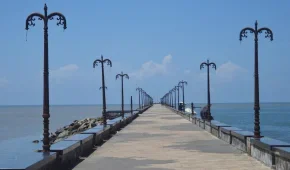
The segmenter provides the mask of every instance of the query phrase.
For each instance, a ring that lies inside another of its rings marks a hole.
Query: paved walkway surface
[[[217,138],[187,121],[161,105],[154,105],[131,123],[119,132],[82,162],[73,169],[78,170],[268,170],[270,169],[258,161]]]

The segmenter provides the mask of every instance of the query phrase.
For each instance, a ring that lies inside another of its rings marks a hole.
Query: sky
[[[25,31],[25,21],[28,15],[34,12],[43,13],[44,2],[48,7],[48,13],[55,12],[61,12],[67,19],[67,30],[56,24],[56,20],[49,20],[49,58],[50,80],[50,104],[54,105],[71,104],[102,104],[101,81],[101,66],[93,68],[93,61],[99,59],[102,55],[112,61],[112,67],[105,66],[105,80],[107,88],[107,104],[119,104],[121,100],[121,79],[116,80],[115,76],[122,71],[128,74],[130,79],[124,79],[125,102],[130,103],[130,96],[133,96],[133,103],[138,103],[137,87],[141,87],[157,101],[180,81],[184,80],[189,83],[185,88],[185,102],[205,103],[207,99],[206,69],[200,70],[200,64],[208,59],[216,63],[217,69],[210,69],[211,93],[211,103],[227,103],[254,102],[254,38],[251,33],[240,43],[239,34],[244,27],[253,27],[256,19],[260,27],[269,27],[273,32],[275,38],[272,42],[262,34],[259,35],[260,102],[290,102],[290,72],[289,67],[290,57],[290,1],[286,0],[275,1],[271,0],[246,0],[242,1],[226,0],[153,0],[140,1],[134,0],[120,0],[102,1],[97,0],[75,1],[64,0],[60,1],[44,0],[1,0],[0,11],[1,26],[0,31],[0,58],[0,105],[41,105],[43,100],[43,21],[35,20],[35,26]]]

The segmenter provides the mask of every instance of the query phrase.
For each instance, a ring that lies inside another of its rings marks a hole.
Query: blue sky
[[[115,74],[122,72],[130,74],[130,79],[125,81],[125,100],[128,104],[131,94],[137,104],[137,96],[136,87],[140,86],[156,99],[158,99],[181,80],[187,80],[185,100],[189,102],[206,102],[206,70],[199,70],[200,63],[209,59],[217,64],[217,71],[211,70],[212,103],[229,102],[253,102],[254,77],[254,40],[252,35],[240,42],[239,37],[240,30],[247,26],[253,27],[256,19],[261,27],[269,27],[274,33],[274,42],[259,35],[260,97],[261,102],[289,102],[290,82],[289,70],[290,54],[290,2],[286,0],[275,1],[271,0],[246,0],[242,1],[224,0],[153,0],[139,1],[135,0],[111,1],[70,1],[28,0],[24,1],[14,0],[2,0],[0,8],[1,25],[0,30],[1,56],[0,69],[0,105],[27,105],[42,104],[43,36],[43,21],[36,21],[36,26],[31,28],[28,32],[24,29],[26,17],[33,12],[43,12],[44,3],[47,3],[49,12],[62,12],[67,18],[67,28],[64,32],[62,27],[56,26],[56,21],[49,21],[50,99],[51,104],[90,104],[101,103],[101,91],[97,89],[101,86],[101,68],[92,69],[93,61],[103,55],[114,63],[112,68],[106,67],[107,103],[120,103],[120,80],[115,80]]]

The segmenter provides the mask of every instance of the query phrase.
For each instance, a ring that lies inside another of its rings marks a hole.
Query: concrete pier
[[[153,170],[188,170],[192,169],[197,170],[270,170],[265,165],[254,158],[235,148],[230,144],[216,137],[210,133],[202,129],[165,107],[160,105],[155,105],[142,114],[130,124],[120,131],[79,164],[72,169],[77,170]]]

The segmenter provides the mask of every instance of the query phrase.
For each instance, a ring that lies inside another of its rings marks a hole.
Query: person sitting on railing
[[[206,120],[210,121],[214,119],[213,118],[210,114],[209,111],[208,107],[209,108],[207,105],[206,118]],[[210,106],[211,108],[211,103]]]
[[[213,120],[213,117],[211,116],[209,116],[209,108],[207,104],[205,107],[204,106],[200,113],[201,118],[204,120]]]

